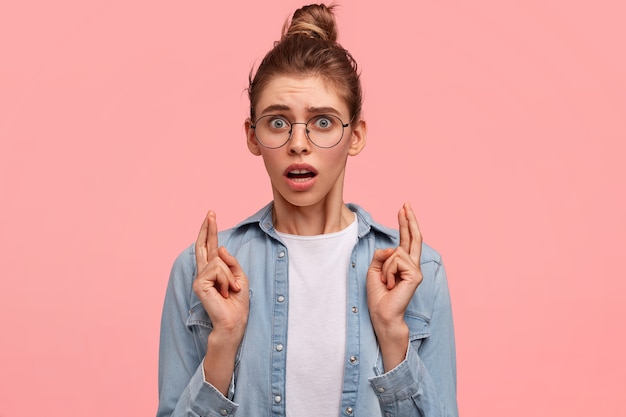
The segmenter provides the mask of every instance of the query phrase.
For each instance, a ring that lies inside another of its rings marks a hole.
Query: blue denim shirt
[[[232,229],[219,233],[219,243],[238,259],[249,280],[250,290],[250,310],[246,333],[237,353],[234,373],[227,398],[203,379],[202,362],[206,352],[208,335],[212,328],[211,320],[193,291],[192,284],[196,275],[195,253],[193,245],[181,254],[173,265],[165,299],[162,319],[159,364],[159,404],[157,416],[238,416],[242,417],[271,416],[285,416],[285,390],[286,350],[277,346],[288,346],[287,329],[289,295],[288,252],[273,227],[271,203],[257,213]],[[399,245],[398,232],[375,223],[368,214],[356,205],[348,205],[358,218],[358,241],[352,252],[348,280],[348,308],[346,315],[347,325],[345,360],[341,406],[336,415],[348,417],[399,416],[457,416],[455,344],[450,300],[444,267],[439,254],[427,245],[423,245],[420,262],[423,279],[405,313],[405,320],[410,330],[410,344],[404,361],[388,372],[383,372],[382,359],[368,311],[366,292],[366,275],[374,250]]]

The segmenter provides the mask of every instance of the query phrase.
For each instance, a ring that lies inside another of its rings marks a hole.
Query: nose
[[[311,148],[311,144],[307,136],[306,123],[291,123],[291,136],[289,142],[288,141],[289,152],[293,154],[309,153]],[[303,125],[300,129],[295,125]]]

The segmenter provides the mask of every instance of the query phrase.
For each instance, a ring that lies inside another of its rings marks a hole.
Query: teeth
[[[299,170],[293,170],[289,172],[292,174],[297,174],[295,175],[304,174],[310,173],[310,171],[302,169],[297,169]]]

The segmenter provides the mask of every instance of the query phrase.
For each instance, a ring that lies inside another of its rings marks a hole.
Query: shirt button
[[[345,414],[352,415],[353,411],[353,408],[351,407],[347,407],[345,411],[347,413]]]
[[[356,356],[351,356],[349,360],[351,364],[353,364],[357,363],[358,359]]]
[[[281,352],[284,348],[283,344],[280,344],[276,345],[276,350],[280,352],[280,350]]]
[[[220,409],[220,414],[223,416],[225,416],[229,413],[224,409],[222,409],[221,411]]]
[[[278,258],[283,258],[285,255],[285,253],[286,252],[282,251],[278,253]]]
[[[358,311],[358,309],[355,305],[353,308],[352,306],[352,311],[353,313],[357,313]]]
[[[355,268],[356,265],[355,262],[352,262],[351,264],[352,268]]]
[[[284,302],[285,298],[283,295],[281,295],[277,297],[277,301],[280,303]]]
[[[381,393],[385,392],[385,388],[384,387],[380,387],[376,390],[380,393]]]
[[[280,395],[276,395],[274,398],[274,402],[276,403],[280,403],[282,399]]]

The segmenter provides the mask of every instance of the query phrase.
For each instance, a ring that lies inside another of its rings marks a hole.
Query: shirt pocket
[[[404,318],[406,323],[409,328],[409,340],[414,348],[417,349],[419,348],[423,340],[429,337],[431,332],[430,329],[430,322],[429,318],[419,313],[415,312],[407,311]]]
[[[190,310],[186,321],[186,325],[188,329],[193,335],[198,355],[198,357],[204,357],[206,353],[208,340],[208,336],[213,329],[213,325],[209,316],[201,303],[194,305]]]
[[[201,303],[194,306],[190,309],[188,317],[186,321],[186,326],[193,335],[194,340],[197,352],[199,358],[203,358],[206,354],[208,342],[208,337],[213,329],[213,324],[208,314]],[[240,361],[243,348],[246,338],[247,332],[246,332],[237,352],[235,362],[235,367],[237,367]]]

